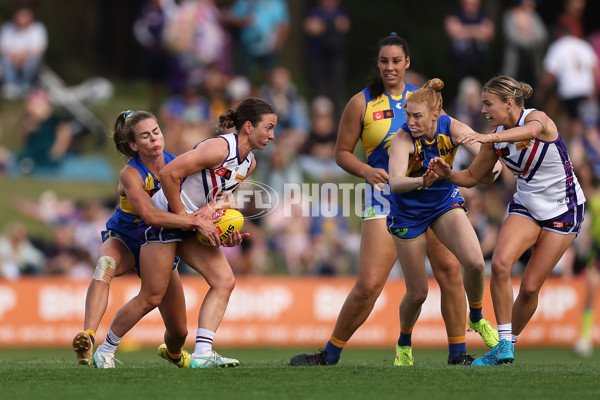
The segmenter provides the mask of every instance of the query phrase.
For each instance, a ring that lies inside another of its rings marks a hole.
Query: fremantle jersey
[[[515,202],[527,208],[533,217],[540,221],[548,220],[564,213],[585,202],[585,197],[572,168],[572,164],[568,155],[566,147],[559,134],[558,138],[552,142],[543,141],[537,138],[514,143],[493,143],[494,149],[506,166],[515,175],[517,190],[513,197]],[[523,126],[526,116],[536,109],[527,109],[522,111],[517,126]],[[506,129],[500,125],[495,132],[501,134]]]
[[[244,159],[240,161],[238,147],[238,136],[234,133],[230,133],[205,140],[226,140],[229,148],[229,153],[225,161],[218,167],[214,169],[207,168],[183,179],[180,188],[180,196],[187,213],[190,214],[196,211],[204,205],[211,201],[225,198],[235,190],[244,179],[248,176],[253,158],[252,151]],[[152,198],[155,207],[164,210],[169,210],[166,198],[162,190],[159,190]]]
[[[391,215],[395,221],[405,226],[411,226],[411,224],[419,224],[421,220],[438,212],[457,202],[463,202],[457,186],[444,179],[436,180],[429,188],[423,188],[401,193],[393,193],[391,197]],[[407,173],[408,177],[420,177],[424,175],[431,160],[436,157],[440,157],[452,167],[458,146],[452,140],[450,131],[451,119],[448,115],[441,115],[437,122],[437,128],[434,140],[429,143],[422,137],[413,138],[413,154],[409,157]],[[406,132],[411,133],[406,123],[401,128]]]
[[[140,216],[129,200],[126,195],[121,193],[119,203],[114,214],[106,223],[107,230],[113,230],[129,237],[136,238],[138,224],[140,220]],[[151,198],[160,188],[160,181],[158,177],[146,167],[138,156],[130,160],[127,164],[137,170],[140,174],[144,183],[144,189]],[[173,154],[163,151],[165,161],[165,165],[175,158]]]

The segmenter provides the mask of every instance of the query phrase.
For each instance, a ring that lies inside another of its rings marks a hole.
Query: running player
[[[499,157],[515,176],[517,188],[512,200],[508,206],[508,215],[501,228],[497,245],[492,258],[491,290],[500,341],[490,352],[474,361],[473,365],[495,365],[514,361],[514,344],[537,308],[539,292],[545,280],[580,231],[583,219],[585,198],[574,172],[567,150],[554,122],[542,111],[524,108],[524,101],[532,95],[532,87],[509,76],[498,76],[488,81],[483,87],[482,100],[482,112],[495,130],[492,134],[466,134],[460,138],[459,143],[485,143],[467,170],[453,171],[443,159],[437,158],[430,163],[431,170],[458,186],[471,187],[492,169]],[[532,246],[533,252],[524,270],[518,295],[513,305],[513,291],[510,273],[516,261]]]
[[[434,157],[441,157],[451,166],[458,147],[458,137],[473,130],[465,124],[442,113],[442,97],[440,92],[445,84],[439,79],[432,79],[408,97],[405,103],[406,121],[392,140],[389,167],[389,183],[392,191],[390,212],[387,218],[388,229],[394,237],[394,242],[405,280],[406,292],[400,306],[400,335],[396,349],[396,365],[412,365],[412,332],[428,293],[428,278],[425,263],[427,244],[430,235],[428,228],[455,255],[464,269],[464,286],[470,304],[482,304],[485,284],[485,263],[478,238],[466,215],[464,201],[455,185],[443,180],[426,167]]]
[[[411,63],[408,45],[404,39],[393,33],[379,41],[377,62],[378,74],[374,75],[366,88],[351,98],[344,111],[340,123],[335,153],[337,163],[349,173],[364,178],[367,183],[367,190],[365,194],[358,277],[340,312],[331,337],[323,351],[296,355],[289,363],[294,366],[336,364],[346,343],[368,317],[386,282],[397,257],[392,238],[387,231],[386,218],[389,211],[389,196],[388,175],[389,149],[392,138],[405,121],[403,106],[407,95],[419,88],[404,81],[406,71]],[[466,305],[459,262],[454,255],[437,240],[432,232],[429,236],[427,252],[436,279],[440,286],[442,315],[445,321],[449,344],[449,364],[469,364],[471,359],[466,353],[465,334]],[[482,318],[482,303],[470,303],[469,325],[481,335],[487,345],[491,347],[497,344],[497,334],[486,320]],[[360,138],[366,151],[367,163],[363,162],[355,156],[354,150]]]

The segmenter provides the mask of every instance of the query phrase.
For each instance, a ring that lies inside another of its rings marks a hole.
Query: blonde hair
[[[525,82],[521,82],[509,76],[497,76],[485,83],[481,92],[488,92],[497,96],[504,102],[507,102],[511,98],[515,100],[515,104],[519,107],[524,107],[525,100],[531,97],[533,90],[531,86]]]
[[[410,101],[412,101],[426,104],[431,111],[442,111],[443,102],[441,90],[444,86],[444,82],[438,78],[434,78],[427,81],[421,88],[407,96],[405,105],[404,106],[406,109],[406,104]]]

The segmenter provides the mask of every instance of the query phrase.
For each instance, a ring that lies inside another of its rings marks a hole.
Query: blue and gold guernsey
[[[444,179],[436,180],[430,187],[402,193],[394,193],[391,197],[391,210],[387,225],[404,228],[419,225],[432,218],[431,222],[454,206],[461,205],[464,201],[460,195],[458,187]],[[424,175],[431,160],[436,157],[440,157],[452,167],[458,145],[453,142],[450,132],[451,118],[446,115],[442,115],[438,118],[436,136],[430,144],[422,137],[413,139],[414,151],[409,159],[407,176],[414,177],[419,177]],[[405,123],[401,128],[407,132],[411,131]]]
[[[362,90],[366,100],[366,105],[361,136],[361,140],[366,153],[367,164],[374,168],[380,168],[388,171],[391,141],[394,135],[406,121],[404,106],[407,95],[420,88],[405,82],[405,89],[401,96],[396,97],[385,92],[377,98],[372,98],[368,87]],[[371,185],[367,184],[365,195],[363,218],[364,220],[380,218],[385,218],[389,212],[389,190],[385,193],[374,191]]]
[[[128,248],[135,257],[137,267],[139,255],[139,243],[137,237],[137,230],[140,219],[139,215],[125,194],[120,194],[119,204],[111,217],[106,224],[106,230],[102,232],[102,238],[103,242],[112,237],[121,240]],[[151,197],[161,188],[159,178],[145,166],[139,157],[135,157],[126,164],[138,170],[144,182],[144,189],[148,194]],[[165,165],[176,157],[168,152],[164,152]]]

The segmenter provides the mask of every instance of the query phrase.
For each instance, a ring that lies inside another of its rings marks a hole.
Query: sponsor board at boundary
[[[329,338],[340,309],[355,280],[351,277],[335,278],[299,277],[258,277],[238,279],[226,313],[215,339],[215,345],[221,347],[291,347],[322,347]],[[0,347],[69,347],[73,337],[83,326],[85,297],[89,282],[50,277],[46,278],[25,278],[14,282],[0,281]],[[519,346],[570,346],[578,339],[581,311],[583,306],[584,284],[581,280],[566,280],[550,277],[542,289],[536,314],[519,339]],[[405,292],[404,282],[400,277],[388,281],[369,318],[350,340],[349,345],[359,347],[394,347],[399,333],[398,306]],[[431,278],[429,295],[413,334],[413,346],[432,347],[447,347],[446,331],[440,312],[440,294],[438,284]],[[139,289],[139,279],[133,275],[112,280],[109,307],[97,334],[97,344],[104,340],[109,324],[119,307],[136,295]],[[163,342],[164,326],[159,313],[155,310],[143,318],[137,326],[126,335],[122,347],[126,345],[155,346]],[[193,346],[196,328],[197,314],[208,287],[200,276],[182,276],[186,298],[188,333],[187,346]],[[495,325],[488,280],[483,315]],[[600,299],[597,299],[594,332],[594,344],[600,344]],[[484,347],[476,332],[467,332],[467,345],[473,347]],[[513,280],[513,290],[516,297],[520,282]]]

